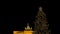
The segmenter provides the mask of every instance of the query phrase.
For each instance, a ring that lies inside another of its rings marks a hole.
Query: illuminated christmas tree
[[[50,34],[52,33],[48,30],[48,28],[49,24],[47,24],[48,22],[47,21],[46,14],[43,12],[42,7],[39,7],[39,10],[37,14],[35,22],[34,21],[35,26],[34,30],[36,31],[35,34]],[[50,33],[49,33],[49,32],[50,32]]]

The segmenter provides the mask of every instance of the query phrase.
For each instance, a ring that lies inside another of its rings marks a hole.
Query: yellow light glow
[[[24,31],[24,34],[32,34],[34,32],[32,31]]]
[[[13,34],[23,34],[23,31],[14,31]]]
[[[13,34],[32,34],[34,32],[32,31],[13,31]]]

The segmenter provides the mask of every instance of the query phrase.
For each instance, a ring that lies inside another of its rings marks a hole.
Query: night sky
[[[47,1],[39,1],[37,0],[37,1],[32,1],[30,2],[28,1],[28,2],[27,1],[23,3],[23,2],[21,3],[21,2],[16,2],[16,3],[8,3],[6,4],[5,2],[3,6],[4,10],[1,11],[8,11],[4,13],[5,14],[0,16],[0,21],[1,21],[1,24],[4,24],[2,25],[1,29],[3,29],[5,31],[5,30],[8,30],[9,31],[17,30],[20,31],[20,30],[24,30],[24,27],[26,27],[27,24],[28,22],[30,24],[30,26],[34,28],[34,23],[33,22],[35,20],[35,17],[37,15],[38,9],[39,6],[42,6],[43,7],[43,10],[46,14],[48,19],[48,2]],[[8,4],[8,5],[7,5]]]

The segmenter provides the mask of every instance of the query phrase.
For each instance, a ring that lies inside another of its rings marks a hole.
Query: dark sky
[[[7,3],[6,5],[6,2],[3,6],[4,10],[2,11],[7,11],[9,12],[5,12],[4,15],[2,15],[0,16],[1,24],[4,24],[2,25],[3,27],[2,26],[3,30],[9,30],[9,29],[13,31],[14,30],[24,30],[24,27],[26,27],[26,24],[29,23],[31,24],[29,25],[33,27],[34,26],[33,22],[35,18],[35,16],[36,16],[38,11],[38,7],[41,6],[43,7],[43,10],[47,15],[48,11],[48,2],[46,1],[32,1],[30,2],[23,2],[25,3],[21,2],[23,3],[18,2],[16,3]],[[8,4],[8,5],[7,6],[7,4]]]

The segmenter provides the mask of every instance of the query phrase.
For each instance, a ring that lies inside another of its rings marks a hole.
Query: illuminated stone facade
[[[29,24],[27,24],[27,28],[26,26],[24,31],[13,31],[13,34],[33,34],[35,32],[33,31],[32,30],[32,26],[30,29]]]

